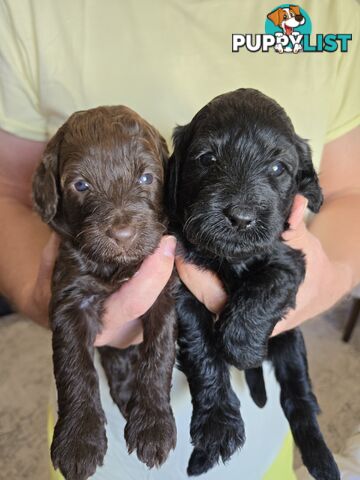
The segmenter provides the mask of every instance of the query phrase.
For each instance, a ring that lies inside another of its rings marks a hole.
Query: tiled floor
[[[48,458],[46,438],[46,414],[52,368],[51,361],[50,333],[18,316],[14,315],[0,319],[0,480],[48,480]],[[306,338],[309,353],[310,371],[318,398],[323,411],[320,421],[325,436],[331,448],[336,452],[340,449],[356,424],[360,423],[360,364],[360,326],[359,324],[349,345],[341,343],[341,333],[348,310],[348,303],[343,303],[334,311],[327,315],[308,322],[303,328]]]

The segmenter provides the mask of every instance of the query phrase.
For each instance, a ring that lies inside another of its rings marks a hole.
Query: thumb
[[[208,270],[203,270],[194,265],[185,262],[181,256],[177,256],[176,261],[176,267],[180,277],[183,282],[199,301],[205,305],[208,310],[214,313],[220,313],[224,306],[227,300],[227,295],[225,292],[221,282],[217,276],[212,272]]]
[[[153,304],[167,283],[173,270],[176,241],[175,237],[171,236],[164,236],[161,241],[159,246],[155,252],[144,260],[138,272],[116,292],[110,296],[107,302],[107,317],[118,316],[117,312],[122,311],[122,320],[126,321],[134,319],[144,314]]]

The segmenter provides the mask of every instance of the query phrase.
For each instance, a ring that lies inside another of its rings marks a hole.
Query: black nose
[[[295,17],[296,21],[301,22],[302,21],[304,17],[301,15],[296,15]]]
[[[232,225],[237,227],[241,229],[250,228],[255,224],[256,220],[255,215],[248,211],[241,208],[232,206],[225,210],[225,214],[230,221]]]

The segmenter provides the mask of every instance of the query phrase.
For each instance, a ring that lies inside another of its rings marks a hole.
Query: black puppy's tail
[[[245,370],[245,378],[252,398],[255,403],[259,408],[263,408],[267,401],[267,397],[262,367],[258,367],[254,368]]]
[[[308,368],[305,345],[301,331],[296,329],[273,338],[269,342],[269,357],[274,366],[275,374],[281,388],[280,400],[284,412],[288,420],[295,442],[299,449],[305,466],[316,480],[340,480],[340,473],[333,457],[324,440],[317,421],[317,415],[320,411],[315,395],[312,391],[311,383],[308,373]]]

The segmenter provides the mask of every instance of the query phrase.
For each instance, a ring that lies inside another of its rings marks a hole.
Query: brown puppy
[[[145,257],[155,250],[166,228],[162,200],[164,169],[168,154],[165,142],[156,129],[131,110],[123,106],[105,107],[74,113],[49,142],[33,180],[33,194],[35,207],[41,216],[61,237],[61,245],[53,276],[50,322],[53,333],[53,352],[54,370],[58,392],[58,417],[51,449],[52,460],[55,467],[60,469],[66,480],[84,480],[95,472],[97,465],[101,465],[107,448],[105,425],[106,420],[100,401],[98,378],[93,362],[95,336],[102,329],[101,320],[105,299],[137,271]],[[125,434],[130,453],[136,449],[139,459],[151,467],[161,465],[176,442],[176,428],[169,402],[171,378],[175,357],[175,318],[169,284],[144,316],[144,343],[139,347],[133,347],[122,351],[108,347],[100,349],[103,364],[107,374],[113,399],[127,418]]]

